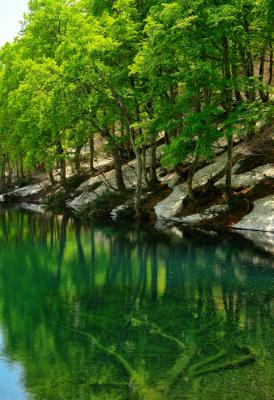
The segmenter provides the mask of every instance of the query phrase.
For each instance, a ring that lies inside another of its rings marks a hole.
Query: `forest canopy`
[[[123,163],[136,158],[138,175],[137,196],[143,185],[157,185],[157,168],[156,151],[159,140],[164,139],[162,165],[180,171],[180,167],[187,157],[191,157],[192,167],[189,172],[189,189],[191,198],[191,179],[201,160],[214,157],[213,144],[220,138],[227,140],[228,156],[226,175],[226,193],[231,191],[231,167],[233,163],[233,136],[240,134],[249,137],[255,134],[257,121],[266,121],[273,111],[271,93],[273,81],[273,44],[274,6],[272,0],[181,0],[177,1],[141,0],[29,0],[29,12],[24,17],[21,32],[13,43],[4,45],[0,54],[0,159],[2,188],[16,175],[20,176],[39,167],[49,172],[52,182],[54,169],[59,171],[62,183],[66,181],[66,162],[74,163],[77,173],[81,170],[80,156],[82,148],[88,144],[90,151],[90,170],[94,169],[94,139],[99,138],[105,143],[105,150],[113,157],[118,190],[122,192],[126,189],[122,169]],[[146,160],[149,155],[149,168]]]

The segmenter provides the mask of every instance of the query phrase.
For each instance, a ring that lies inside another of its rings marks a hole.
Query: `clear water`
[[[249,242],[218,235],[206,236],[196,233],[185,233],[183,240],[155,232],[119,227],[86,226],[65,217],[54,217],[14,210],[1,210],[0,230],[0,400],[76,400],[97,399],[116,400],[137,399],[160,400],[165,399],[218,400],[222,399],[245,400],[274,399],[274,260],[267,254],[255,249]]]

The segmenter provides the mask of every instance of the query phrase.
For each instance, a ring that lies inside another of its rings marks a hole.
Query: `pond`
[[[2,209],[0,228],[0,400],[80,400],[93,399],[120,400],[133,399],[162,400],[166,399],[215,400],[225,399],[242,400],[274,399],[274,258],[256,248],[248,241],[237,236],[185,232],[181,238],[175,235],[128,227],[85,225],[66,216],[56,216],[13,209]]]

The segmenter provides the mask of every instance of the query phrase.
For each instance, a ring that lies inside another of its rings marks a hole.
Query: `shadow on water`
[[[19,364],[23,370],[22,389],[30,399],[52,400],[113,399],[201,399],[273,399],[274,387],[274,259],[255,249],[246,241],[218,235],[210,237],[194,232],[185,232],[182,239],[149,230],[137,230],[120,227],[85,226],[66,216],[59,217],[13,210],[1,210],[0,239],[0,321],[4,339],[3,352],[10,361]]]

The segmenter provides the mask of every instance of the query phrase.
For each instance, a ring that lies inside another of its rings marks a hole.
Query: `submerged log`
[[[250,354],[251,355],[246,355],[234,360],[225,362],[221,364],[203,369],[197,371],[192,373],[191,376],[193,378],[199,377],[210,373],[214,373],[223,372],[223,371],[237,368],[249,365],[250,364],[256,362],[256,360],[255,356]]]

